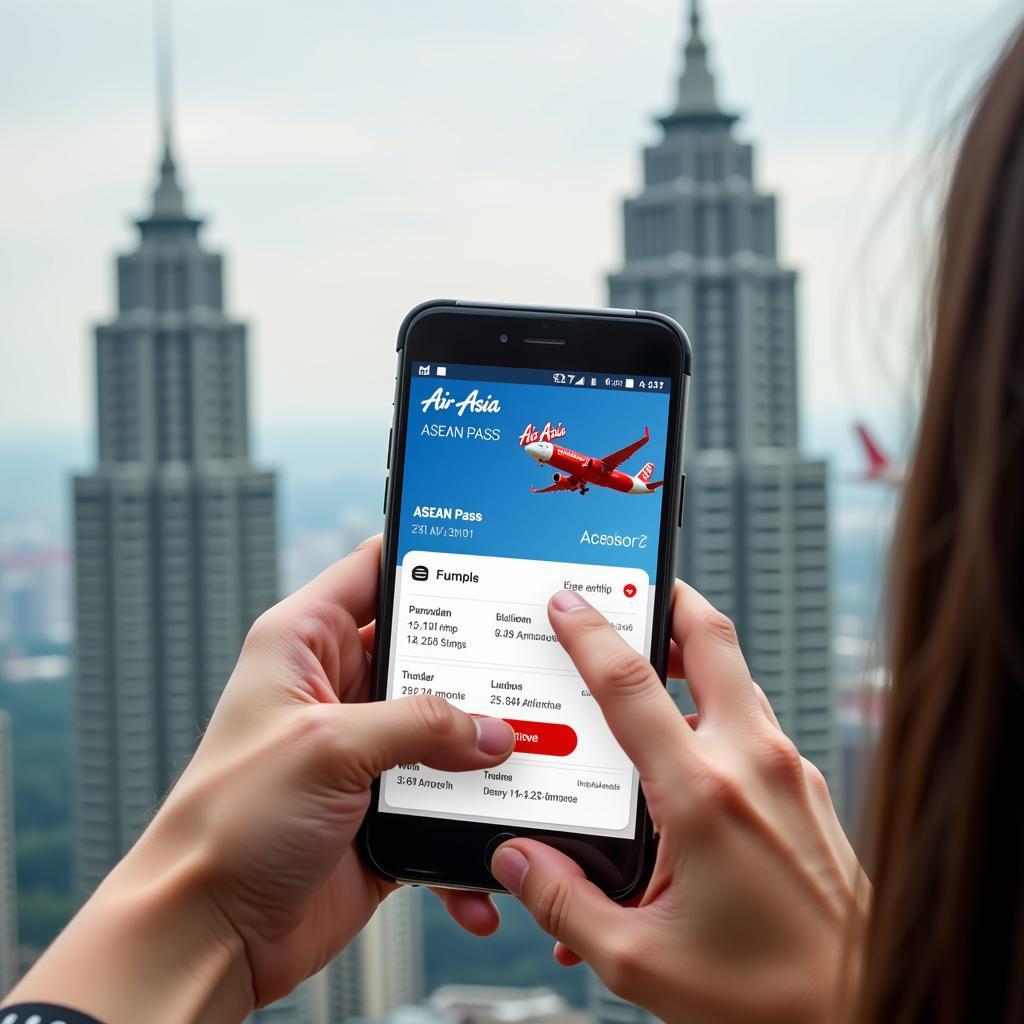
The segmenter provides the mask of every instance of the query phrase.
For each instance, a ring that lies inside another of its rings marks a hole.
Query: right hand
[[[673,616],[674,674],[684,673],[697,709],[696,716],[682,717],[647,659],[631,649],[601,615],[576,594],[564,592],[553,597],[548,612],[555,631],[600,706],[615,737],[636,766],[660,842],[652,879],[636,906],[619,906],[587,879],[579,865],[538,840],[516,839],[503,844],[492,858],[492,871],[557,941],[555,957],[567,967],[585,960],[612,992],[647,1009],[665,1022],[708,1024],[834,1022],[856,981],[860,937],[870,886],[836,816],[824,778],[784,734],[763,692],[751,679],[731,622],[690,587],[678,582]]]

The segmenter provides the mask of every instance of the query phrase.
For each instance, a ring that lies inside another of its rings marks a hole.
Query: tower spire
[[[715,82],[707,63],[707,48],[701,33],[701,14],[698,0],[690,0],[689,7],[690,34],[684,50],[684,68],[679,80],[677,106],[674,113],[678,115],[696,115],[722,114],[716,96]]]
[[[699,38],[700,34],[700,17],[699,0],[691,0],[690,5],[690,13],[689,18],[691,29],[691,38]]]
[[[155,37],[159,134],[161,154],[158,183],[154,192],[152,217],[162,219],[179,219],[185,217],[183,192],[177,180],[176,167],[173,154],[173,56],[170,0],[155,0]]]
[[[170,156],[172,146],[173,88],[173,43],[170,6],[166,0],[156,0],[156,52],[159,125],[163,156]]]

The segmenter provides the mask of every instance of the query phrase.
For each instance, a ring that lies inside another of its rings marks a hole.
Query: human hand
[[[353,842],[367,810],[373,778],[398,763],[421,762],[446,771],[476,770],[501,764],[511,752],[515,735],[501,720],[474,718],[431,695],[369,704],[370,656],[381,547],[375,538],[259,618],[252,629],[196,753],[142,837],[12,997],[68,1002],[112,1024],[120,1020],[240,1020],[254,1007],[277,1000],[326,964],[353,938],[395,886],[374,876],[360,860]],[[449,893],[442,895],[453,917],[470,930],[486,934],[497,925],[496,910],[484,894]]]
[[[636,765],[659,839],[653,878],[635,906],[621,907],[602,893],[570,858],[537,841],[516,838],[499,847],[492,860],[492,874],[523,901],[541,926],[557,939],[555,958],[567,967],[586,960],[612,992],[647,1009],[664,1021],[690,1024],[834,1022],[856,975],[857,944],[868,896],[868,884],[834,811],[825,780],[783,733],[765,695],[751,679],[731,623],[694,590],[678,582],[673,617],[673,675],[685,675],[698,713],[682,717],[648,661],[629,647],[601,615],[576,594],[565,592],[553,597],[548,612],[555,631],[600,706],[616,738]]]

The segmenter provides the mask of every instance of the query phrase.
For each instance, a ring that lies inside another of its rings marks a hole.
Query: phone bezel
[[[677,528],[681,518],[683,437],[691,355],[689,342],[680,326],[662,314],[617,310],[581,310],[502,306],[440,301],[418,307],[407,317],[400,334],[394,410],[388,461],[390,474],[385,493],[385,523],[375,645],[372,700],[385,700],[395,580],[398,568],[392,553],[397,549],[411,364],[418,362],[440,362],[670,377],[672,381],[657,569],[651,661],[663,681],[666,676],[669,647],[667,621],[670,614]],[[645,882],[654,861],[653,833],[642,790],[639,794],[634,838],[616,838],[538,828],[380,812],[378,779],[361,833],[362,851],[371,869],[388,880],[453,888],[504,891],[487,869],[491,851],[503,840],[516,835],[539,839],[569,854],[605,892],[617,900],[629,899]],[[527,343],[527,339],[544,339],[548,344]]]

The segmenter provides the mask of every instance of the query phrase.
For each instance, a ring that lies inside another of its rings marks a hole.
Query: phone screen
[[[495,770],[450,774],[412,763],[384,773],[379,791],[379,812],[632,838],[636,827],[638,783],[636,770],[613,737],[598,706],[552,631],[545,606],[557,590],[576,590],[605,615],[629,645],[649,657],[660,537],[665,489],[663,485],[671,395],[671,378],[412,362],[398,520],[387,698],[434,693],[470,713],[505,718],[516,731],[515,752]]]

